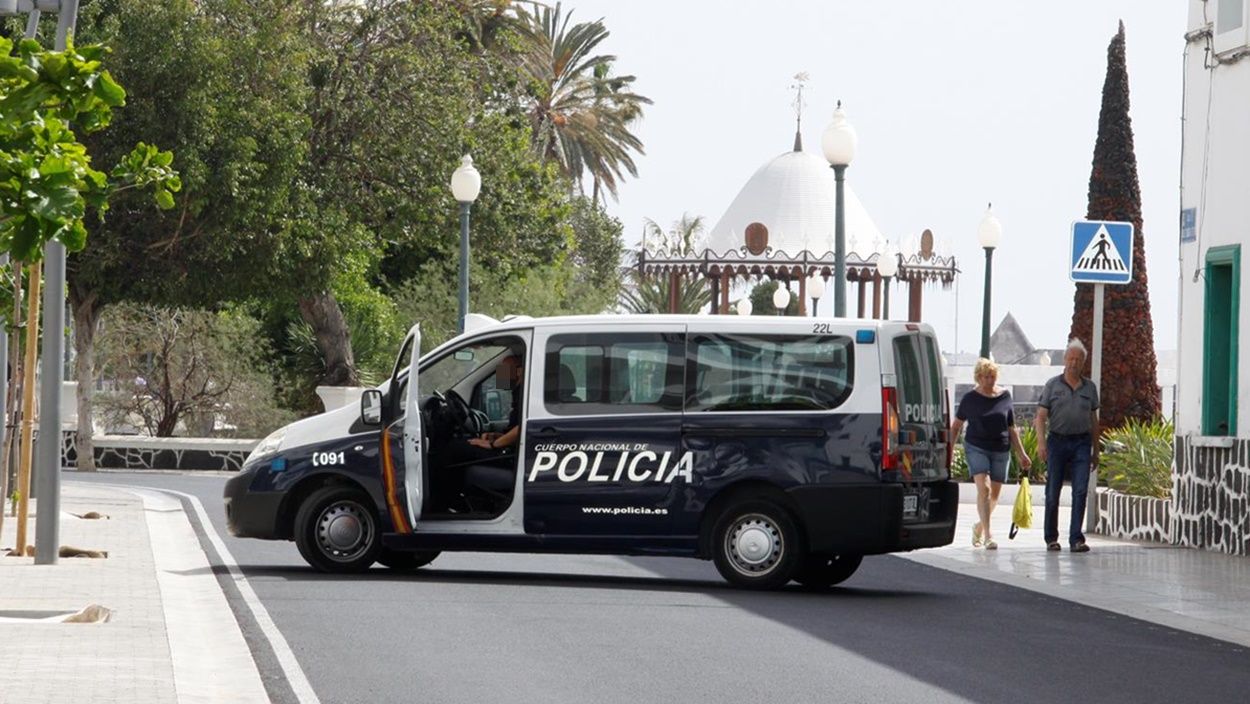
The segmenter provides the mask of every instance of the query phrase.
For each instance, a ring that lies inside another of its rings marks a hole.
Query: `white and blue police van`
[[[792,580],[816,589],[839,583],[854,574],[864,556],[951,544],[959,494],[949,475],[952,445],[940,350],[930,325],[888,321],[778,317],[627,315],[492,319],[472,314],[462,335],[421,356],[419,326],[409,331],[390,378],[353,405],[293,423],[262,440],[225,488],[225,506],[230,532],[236,536],[294,541],[307,563],[325,572],[360,572],[377,563],[403,571],[429,564],[441,551],[494,551],[686,556],[712,560],[727,582],[746,588],[776,588]]]

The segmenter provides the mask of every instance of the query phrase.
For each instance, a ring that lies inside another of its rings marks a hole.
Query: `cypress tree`
[[[1129,109],[1129,88],[1125,55],[1125,30],[1121,20],[1118,32],[1109,44],[1107,68],[1089,186],[1087,219],[1130,222],[1134,224],[1132,282],[1126,285],[1105,285],[1101,380],[1101,418],[1103,427],[1119,427],[1129,418],[1148,420],[1160,415],[1160,391],[1158,386],[1144,247],[1141,200]],[[1093,284],[1077,284],[1070,337],[1078,337],[1092,350]]]

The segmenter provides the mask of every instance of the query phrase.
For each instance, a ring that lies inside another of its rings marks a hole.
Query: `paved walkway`
[[[1060,520],[1063,552],[1046,552],[1042,531],[1042,497],[1034,491],[1034,528],[1020,531],[1015,540],[1008,539],[1015,486],[1006,486],[992,517],[991,528],[999,547],[995,552],[971,546],[972,528],[977,519],[976,503],[962,503],[954,543],[947,547],[903,554],[909,559],[929,565],[1040,592],[1161,625],[1250,647],[1250,558],[1154,543],[1121,541],[1087,534],[1090,553],[1073,554],[1068,551],[1066,536],[1070,511],[1061,505]],[[961,501],[975,501],[975,488],[962,485]]]
[[[61,558],[58,565],[40,566],[31,558],[0,557],[0,660],[5,665],[0,703],[57,702],[268,702],[254,661],[180,503],[164,496],[67,483],[62,494],[61,544],[108,552],[107,559]],[[102,623],[63,623],[59,617],[93,604],[111,609],[111,619]],[[16,520],[6,516],[3,544],[12,547]],[[110,516],[108,520],[87,520],[74,517],[92,511]],[[34,535],[36,501],[32,501],[28,530]]]

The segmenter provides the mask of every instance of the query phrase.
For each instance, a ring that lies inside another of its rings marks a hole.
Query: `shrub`
[[[957,481],[966,481],[970,479],[966,458],[966,454],[965,449],[962,443],[957,443],[954,449],[950,471],[951,479]]]
[[[1170,495],[1172,483],[1171,470],[1173,455],[1174,427],[1170,422],[1157,419],[1145,422],[1130,418],[1123,426],[1102,434],[1103,452],[1101,458],[1100,473],[1109,487],[1124,493],[1165,499]]]
[[[1039,457],[1038,437],[1034,426],[1030,425],[1023,428],[1017,428],[1026,455],[1030,458],[1032,465],[1028,475],[1030,482],[1036,483],[1045,481],[1046,473],[1046,462]]]

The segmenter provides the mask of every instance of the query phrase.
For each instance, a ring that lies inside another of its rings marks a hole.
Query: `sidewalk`
[[[1033,529],[1021,530],[1013,541],[1008,538],[1016,486],[1006,486],[991,519],[992,533],[1000,548],[994,551],[971,547],[972,526],[978,519],[973,485],[961,485],[961,507],[953,545],[900,555],[928,565],[1031,590],[1168,627],[1250,647],[1250,558],[1155,543],[1122,541],[1086,534],[1091,553],[1070,554],[1066,538],[1070,509],[1062,505],[1058,514],[1063,552],[1046,552],[1042,531],[1043,504],[1035,494]],[[1064,499],[1071,493],[1065,486]]]
[[[255,662],[179,501],[160,495],[67,483],[62,492],[61,545],[107,551],[107,559],[61,558],[58,565],[36,566],[32,558],[0,557],[0,657],[5,667],[0,703],[33,702],[268,702]],[[59,617],[82,609],[94,603],[112,610],[107,623],[63,623]],[[15,519],[7,516],[2,543],[11,548],[15,534]],[[110,516],[108,520],[85,520],[73,516],[92,511]],[[28,528],[33,541],[36,502],[32,500]]]

